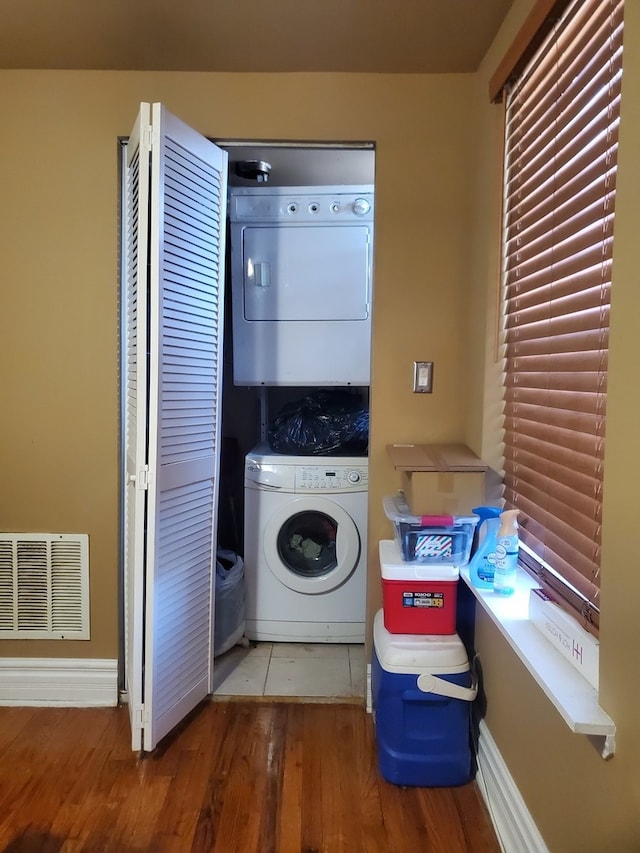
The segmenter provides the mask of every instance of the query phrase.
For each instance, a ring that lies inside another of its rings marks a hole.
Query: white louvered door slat
[[[150,355],[148,456],[149,464],[145,616],[143,749],[149,750],[210,692],[212,666],[212,634],[222,371],[221,350],[226,208],[227,154],[166,111],[160,104],[152,105],[153,147],[151,160],[149,349]]]

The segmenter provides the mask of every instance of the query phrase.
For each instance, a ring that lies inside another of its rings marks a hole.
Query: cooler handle
[[[477,695],[478,689],[478,681],[476,673],[472,670],[472,683],[470,687],[466,687],[456,684],[445,679],[439,678],[430,673],[424,673],[418,676],[417,682],[417,686],[420,691],[462,700],[465,701],[474,701]]]

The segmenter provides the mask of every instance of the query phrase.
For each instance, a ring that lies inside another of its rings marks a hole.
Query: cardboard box
[[[387,450],[394,466],[400,473],[400,488],[404,493],[412,513],[419,515],[437,514],[456,515],[469,515],[474,507],[481,506],[485,504],[485,476],[488,466],[465,445],[450,445],[388,445]]]
[[[529,607],[529,619],[538,630],[573,666],[597,691],[599,682],[599,641],[585,630],[577,621],[568,614],[554,601],[552,597],[539,588],[534,588],[530,590]]]

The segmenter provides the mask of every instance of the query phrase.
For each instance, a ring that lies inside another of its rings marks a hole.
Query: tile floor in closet
[[[257,642],[246,648],[236,646],[214,660],[214,696],[232,696],[300,697],[311,700],[336,699],[347,701],[363,700],[365,692],[365,658],[364,645],[323,643],[319,644]]]

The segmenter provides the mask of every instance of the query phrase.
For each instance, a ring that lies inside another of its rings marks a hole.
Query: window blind
[[[508,86],[506,104],[504,237],[504,390],[505,504],[518,509],[523,562],[552,594],[580,616],[583,625],[596,634],[599,622],[600,556],[606,410],[608,343],[618,134],[622,68],[623,0],[582,0],[570,3],[518,78]]]

